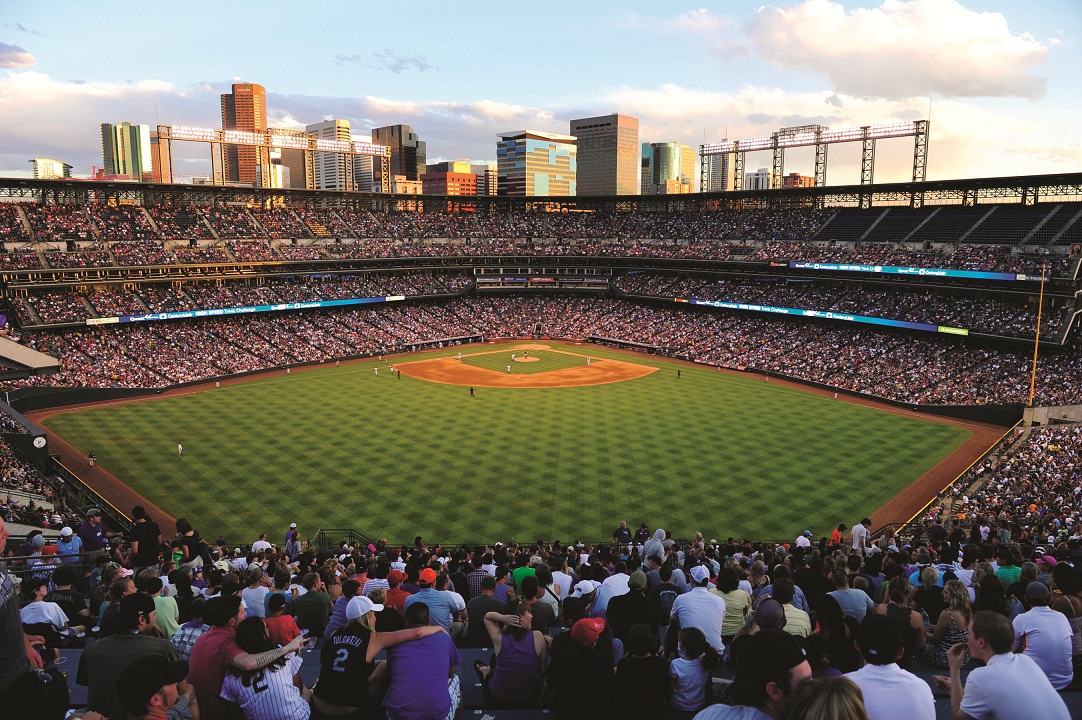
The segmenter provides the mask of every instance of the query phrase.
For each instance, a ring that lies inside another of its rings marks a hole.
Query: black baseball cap
[[[143,658],[129,665],[120,675],[117,684],[117,697],[124,709],[131,715],[142,715],[146,713],[146,707],[151,697],[160,691],[162,687],[180,682],[186,678],[189,670],[189,664],[183,660],[172,660],[166,656],[154,654]]]

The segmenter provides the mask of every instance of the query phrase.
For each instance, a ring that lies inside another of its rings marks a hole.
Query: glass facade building
[[[694,190],[697,151],[682,143],[644,143],[642,147],[642,194],[690,193]]]
[[[497,193],[502,196],[576,196],[577,164],[576,137],[529,130],[500,133],[497,145]]]
[[[104,173],[109,176],[118,176],[136,181],[153,181],[153,167],[151,147],[151,131],[148,125],[136,125],[126,122],[117,124],[101,123]]]

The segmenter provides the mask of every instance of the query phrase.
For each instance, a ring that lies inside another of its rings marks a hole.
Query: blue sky
[[[349,119],[358,139],[380,124],[409,123],[428,143],[429,159],[494,160],[496,132],[527,128],[566,133],[571,118],[619,112],[640,117],[640,142],[682,141],[692,145],[723,139],[764,136],[781,127],[815,122],[837,128],[932,115],[929,179],[1082,171],[1082,142],[1079,138],[1082,5],[1073,0],[1040,1],[919,0],[760,2],[549,2],[540,9],[504,2],[343,3],[319,6],[325,13],[303,3],[191,2],[167,8],[80,2],[6,2],[0,15],[0,176],[27,175],[30,157],[52,157],[70,163],[80,175],[101,164],[100,122],[220,126],[219,95],[237,80],[265,85],[271,124],[294,127],[332,117]],[[877,181],[909,179],[912,142],[898,139],[878,144]],[[835,146],[831,150],[828,184],[854,183],[859,175],[859,147]],[[204,146],[184,144],[177,172],[205,173],[209,164]],[[785,170],[811,173],[811,151],[789,151]],[[749,169],[770,163],[765,154],[748,156]]]

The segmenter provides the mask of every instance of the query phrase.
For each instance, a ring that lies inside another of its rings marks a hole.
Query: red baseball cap
[[[434,569],[428,568],[422,569],[419,574],[419,585],[432,585],[435,583],[437,575]]]
[[[572,639],[584,647],[591,647],[595,644],[605,628],[605,622],[604,618],[596,617],[598,618],[584,618],[577,621],[573,626],[571,632]]]

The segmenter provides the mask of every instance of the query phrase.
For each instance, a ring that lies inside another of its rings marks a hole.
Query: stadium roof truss
[[[252,206],[331,207],[376,212],[417,212],[493,214],[563,212],[706,212],[742,208],[854,207],[876,207],[930,205],[1033,204],[1052,202],[1074,202],[1082,200],[1082,172],[1061,174],[840,186],[646,196],[568,197],[447,196],[404,195],[303,189],[257,188],[251,186],[171,184],[70,179],[44,180],[21,178],[0,178],[0,201],[36,201],[47,205],[71,203],[134,204],[175,206],[243,203]]]
[[[700,187],[707,187],[710,158],[719,155],[734,155],[734,188],[743,189],[745,160],[747,152],[770,150],[772,154],[770,183],[773,190],[781,189],[784,170],[784,154],[786,148],[815,147],[814,187],[823,187],[826,183],[828,145],[839,143],[862,142],[860,186],[873,185],[876,140],[913,136],[914,144],[912,183],[920,183],[925,181],[930,121],[924,120],[895,122],[833,130],[817,124],[783,128],[767,137],[727,141],[700,145]],[[871,193],[861,193],[859,199],[860,207],[871,207]],[[916,208],[923,203],[923,196],[914,193],[911,204]]]
[[[156,150],[161,168],[169,174],[161,179],[167,183],[173,183],[172,164],[172,141],[202,142],[211,145],[212,185],[225,185],[225,145],[239,145],[257,148],[263,188],[270,186],[270,154],[272,150],[293,150],[302,152],[308,181],[314,177],[315,153],[331,153],[351,157],[361,155],[380,159],[382,192],[390,192],[389,164],[392,151],[390,147],[376,144],[317,138],[303,132],[272,128],[259,132],[165,125],[158,125]],[[345,165],[348,186],[354,187],[353,163],[348,161]]]

